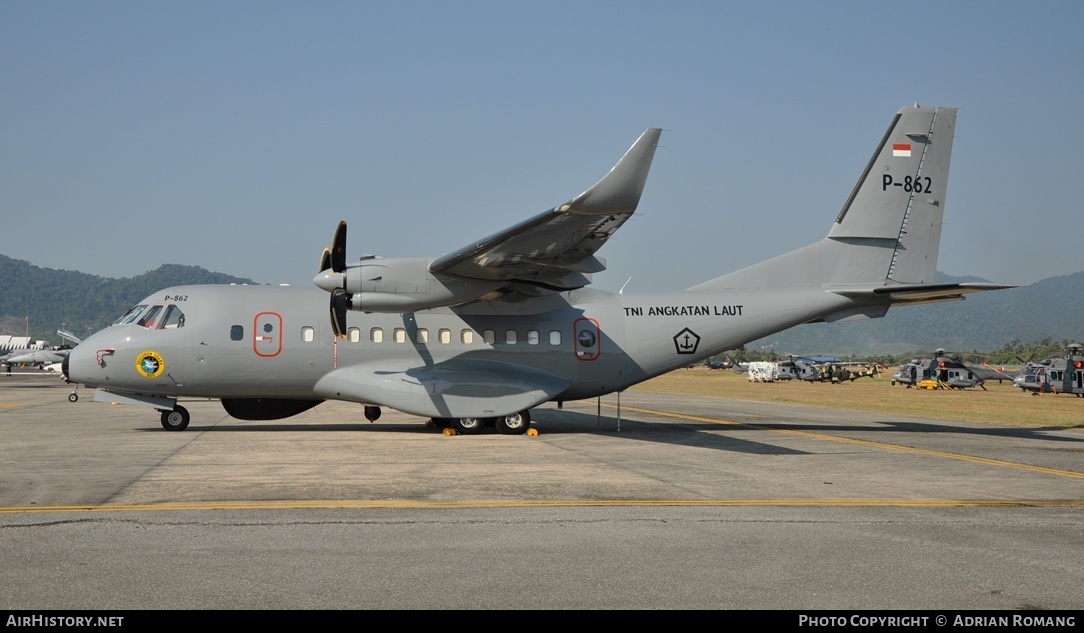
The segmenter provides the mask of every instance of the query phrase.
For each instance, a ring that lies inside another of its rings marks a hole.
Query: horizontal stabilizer
[[[835,289],[831,291],[837,294],[857,299],[875,297],[881,300],[888,298],[892,304],[903,303],[912,304],[929,303],[962,299],[965,294],[991,290],[1010,289],[1017,286],[982,282],[964,282],[966,283],[893,285],[859,290]]]

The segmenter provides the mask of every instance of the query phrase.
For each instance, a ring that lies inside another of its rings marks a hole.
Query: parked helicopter
[[[976,387],[986,390],[984,383],[988,380],[1012,380],[1013,376],[1007,374],[997,369],[969,365],[951,356],[942,348],[937,348],[932,358],[913,359],[907,363],[900,366],[899,370],[893,374],[892,384],[903,384],[910,388],[921,386],[924,381],[929,381],[931,389],[964,389]]]
[[[819,367],[820,373],[819,377],[812,379],[822,382],[829,382],[833,384],[839,384],[846,381],[853,382],[859,378],[866,377],[878,377],[880,373],[880,368],[877,364],[864,363],[838,363],[834,362],[825,364]]]
[[[823,373],[817,363],[810,359],[792,356],[787,360],[778,362],[779,379],[790,379],[810,381],[814,381],[819,380]]]
[[[1036,363],[1030,363],[1013,380],[1013,385],[1036,396],[1042,393],[1069,393],[1079,397],[1084,397],[1084,352],[1081,344],[1074,343],[1068,346],[1064,357],[1052,357]]]

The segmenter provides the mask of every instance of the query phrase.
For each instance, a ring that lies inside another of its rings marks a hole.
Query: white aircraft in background
[[[531,407],[609,394],[801,323],[882,317],[891,306],[960,299],[967,293],[1009,287],[985,283],[934,283],[956,113],[951,107],[920,107],[916,104],[899,110],[825,238],[791,252],[676,292],[649,294],[612,294],[588,288],[591,274],[605,269],[595,254],[637,208],[662,130],[648,128],[604,178],[567,202],[440,257],[366,258],[347,264],[345,221],[322,258],[315,288],[206,285],[167,288],[146,298],[111,326],[85,339],[64,361],[68,380],[97,388],[95,400],[145,405],[161,411],[161,425],[168,430],[186,429],[191,417],[178,398],[217,398],[236,419],[267,420],[292,416],[330,399],[361,403],[371,421],[387,406],[469,435],[492,423],[501,433],[520,434],[529,430]],[[652,254],[665,264],[665,253]]]
[[[54,363],[61,363],[67,356],[71,350],[64,347],[54,348],[34,350],[11,354],[3,358],[2,362],[11,365],[35,365],[41,368]]]

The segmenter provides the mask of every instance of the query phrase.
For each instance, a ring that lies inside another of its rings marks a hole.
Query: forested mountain
[[[55,332],[62,326],[81,337],[107,326],[138,301],[156,291],[170,286],[188,284],[255,284],[252,280],[244,279],[191,266],[165,264],[154,270],[132,278],[107,278],[73,271],[42,268],[26,262],[0,255],[0,334],[25,335],[28,316],[31,338],[57,344],[61,342]]]
[[[902,353],[943,348],[954,351],[990,351],[1015,340],[1027,342],[1048,338],[1084,342],[1084,271],[1072,274],[1046,279],[1025,287],[969,295],[964,301],[895,308],[883,318],[824,324],[806,324],[749,344],[747,349],[772,349],[777,352],[812,355],[865,356]],[[140,276],[119,279],[100,277],[79,272],[42,268],[0,255],[0,334],[24,335],[28,315],[32,338],[59,343],[55,331],[63,325],[81,337],[108,325],[136,302],[155,291],[174,285],[205,283],[218,284],[252,284],[256,282],[196,267],[167,264]],[[938,282],[985,281],[974,277],[952,277],[939,273]]]

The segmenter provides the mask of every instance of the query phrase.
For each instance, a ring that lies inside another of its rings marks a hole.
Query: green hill
[[[169,286],[188,284],[256,284],[251,280],[209,271],[199,267],[165,264],[154,270],[132,278],[107,278],[73,271],[42,268],[26,262],[0,255],[0,334],[25,335],[28,316],[31,338],[60,343],[56,332],[62,326],[79,336],[84,336],[108,325],[138,301],[156,291]]]

